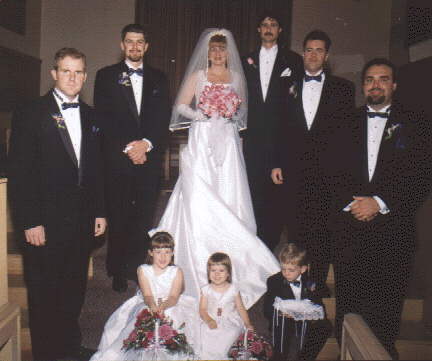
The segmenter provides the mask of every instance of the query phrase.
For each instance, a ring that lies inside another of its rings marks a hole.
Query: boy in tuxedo
[[[321,296],[317,292],[315,288],[315,283],[307,277],[306,272],[308,269],[307,256],[306,251],[293,243],[289,243],[284,246],[279,255],[279,259],[282,271],[268,278],[267,283],[267,290],[264,301],[264,315],[269,320],[271,329],[273,333],[274,347],[274,360],[314,360],[317,356],[324,345],[331,332],[331,327],[330,323],[327,319],[312,321],[306,321],[306,332],[303,343],[303,347],[300,347],[300,338],[303,321],[294,321],[290,315],[278,313],[275,318],[273,305],[276,296],[284,300],[289,299],[294,299],[299,300],[308,299],[316,304],[323,305]]]

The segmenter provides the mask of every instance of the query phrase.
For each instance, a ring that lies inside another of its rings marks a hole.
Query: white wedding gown
[[[233,281],[238,285],[245,307],[249,308],[266,292],[266,279],[280,270],[279,263],[267,247],[256,235],[256,226],[239,135],[235,124],[219,116],[203,121],[193,121],[189,130],[188,145],[180,152],[180,174],[164,214],[157,228],[150,231],[151,235],[158,231],[170,232],[175,241],[174,262],[183,269],[185,280],[185,295],[199,299],[200,290],[207,282],[207,261],[210,255],[216,252],[223,252],[229,255],[233,264]],[[198,100],[204,85],[211,85],[201,72],[195,96]]]

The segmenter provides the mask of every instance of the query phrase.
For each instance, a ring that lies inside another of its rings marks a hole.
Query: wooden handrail
[[[341,351],[341,360],[390,360],[392,359],[366,323],[360,315],[350,313],[345,315],[343,325]]]

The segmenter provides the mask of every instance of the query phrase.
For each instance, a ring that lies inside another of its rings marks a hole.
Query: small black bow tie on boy
[[[286,280],[286,283],[290,285],[292,285],[296,287],[300,287],[301,283],[301,282],[297,280],[291,281]]]

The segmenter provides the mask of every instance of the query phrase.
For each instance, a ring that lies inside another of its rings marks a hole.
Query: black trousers
[[[28,295],[29,321],[33,356],[35,360],[52,360],[70,355],[81,345],[81,334],[78,320],[84,301],[86,289],[89,257],[94,226],[94,220],[85,220],[66,227],[60,235],[57,230],[53,231],[50,226],[45,227],[46,238],[47,242],[45,246],[37,247],[27,244],[23,246],[24,274]]]
[[[264,152],[260,148],[259,143],[254,147],[250,140],[245,142],[244,154],[249,185],[257,228],[257,235],[267,246],[272,251],[279,243],[285,220],[284,213],[284,206],[283,191],[282,187],[274,184],[271,179],[271,170],[268,165]]]
[[[346,313],[356,313],[362,316],[375,335],[393,358],[397,358],[397,352],[395,348],[395,341],[399,333],[401,315],[414,253],[413,231],[413,224],[399,220],[366,224],[364,223],[342,220],[335,232],[336,244],[335,278],[336,286],[336,336],[340,343],[343,318]],[[376,217],[391,217],[390,215],[380,216]],[[341,218],[349,218],[348,214]]]
[[[136,271],[138,266],[144,262],[149,244],[149,238],[148,231],[153,227],[153,223],[157,200],[159,194],[160,178],[159,173],[149,173],[148,177],[143,177],[141,173],[136,172],[131,176],[122,176],[117,179],[110,179],[107,188],[108,224],[108,234],[107,271],[109,276],[114,276],[123,277],[134,280],[137,279]]]

